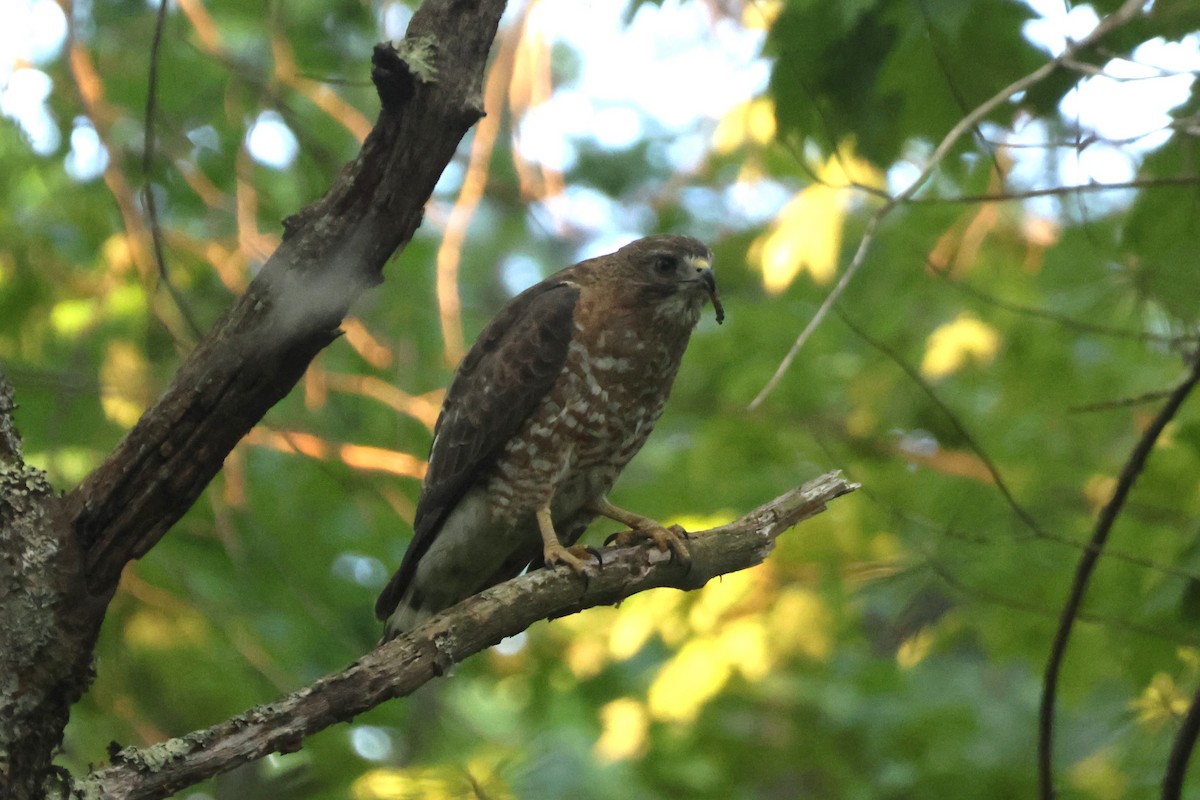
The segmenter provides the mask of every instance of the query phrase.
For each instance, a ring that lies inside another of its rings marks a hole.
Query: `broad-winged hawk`
[[[696,239],[658,234],[637,240],[611,254],[587,260],[559,272],[519,294],[486,327],[461,364],[448,391],[435,429],[428,470],[415,514],[414,534],[401,565],[377,601],[376,616],[388,620],[386,640],[415,627],[433,614],[517,574],[531,564],[566,565],[582,571],[585,552],[573,545],[596,515],[609,517],[686,557],[686,549],[678,534],[643,516],[615,507],[606,494],[659,420],[691,333],[710,299],[721,322],[723,314],[716,292],[709,249]]]

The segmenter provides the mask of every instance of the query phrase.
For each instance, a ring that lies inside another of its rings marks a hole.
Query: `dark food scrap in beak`
[[[718,324],[723,323],[725,315],[716,287],[714,275],[711,269],[705,268],[700,271],[700,277],[708,292],[715,311]]]

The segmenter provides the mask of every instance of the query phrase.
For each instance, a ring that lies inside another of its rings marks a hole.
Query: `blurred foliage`
[[[613,230],[690,232],[713,243],[728,323],[701,322],[659,430],[615,489],[617,503],[697,529],[729,519],[826,470],[840,467],[866,488],[781,540],[769,563],[688,594],[662,590],[546,624],[459,666],[453,676],[312,738],[299,753],[272,757],[184,793],[191,798],[847,798],[1032,797],[1036,708],[1049,642],[1076,561],[1137,437],[1181,374],[1200,308],[1200,203],[1195,88],[1153,148],[1108,141],[1058,110],[1085,73],[1068,69],[1007,104],[948,155],[913,201],[889,213],[846,295],[760,409],[746,410],[851,257],[884,191],[899,191],[957,119],[1049,57],[1022,34],[1031,11],[1009,0],[703,3],[710,24],[762,30],[771,81],[721,117],[669,132],[646,117],[644,143],[616,149],[582,138],[563,172],[513,145],[519,122],[574,81],[588,55],[538,36],[518,3],[500,34],[483,126],[466,140],[429,206],[426,224],[298,387],[229,458],[225,471],[163,542],[126,573],[98,645],[95,686],[75,710],[61,762],[76,770],[103,758],[107,743],[144,744],[206,726],[344,666],[378,639],[371,603],[406,544],[424,454],[459,332],[467,343],[506,299],[515,273],[527,282],[570,262]],[[357,147],[378,107],[368,80],[370,47],[409,13],[398,3],[273,3],[179,0],[166,16],[153,173],[140,173],[153,12],[144,3],[75,4],[72,45],[37,66],[54,81],[46,108],[61,128],[92,126],[109,159],[102,174],[71,175],[67,139],[38,156],[12,122],[0,127],[0,360],[16,385],[27,452],[65,490],[91,470],[164,386],[196,338],[161,284],[138,194],[147,177],[160,202],[170,275],[201,327],[211,324],[279,241],[279,220],[320,195]],[[1200,399],[1193,398],[1169,427],[1116,526],[1067,655],[1056,727],[1061,798],[1154,797],[1178,719],[1200,680]],[[1062,186],[1064,165],[1104,143],[1118,148],[1146,188],[983,202],[955,199]],[[1178,42],[1200,26],[1193,3],[1176,0],[1079,59],[1101,67],[1155,36]],[[280,169],[255,162],[244,143],[263,111],[275,111],[297,139],[298,157]],[[609,198],[619,222],[581,223],[562,209],[582,193]],[[672,137],[702,141],[702,157],[684,166],[665,156]],[[680,11],[674,4],[636,2],[627,17]],[[739,202],[779,194],[769,214],[747,214]],[[479,202],[458,198],[466,176],[486,181]],[[1038,147],[1009,146],[1031,129]]]

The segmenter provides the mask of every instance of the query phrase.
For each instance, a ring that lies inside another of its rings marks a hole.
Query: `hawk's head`
[[[634,291],[639,304],[652,307],[655,317],[666,323],[683,323],[689,328],[695,325],[705,302],[712,300],[720,324],[725,315],[717,293],[712,267],[712,253],[703,243],[690,237],[671,235],[653,235],[632,242],[615,253],[614,258],[626,286]]]

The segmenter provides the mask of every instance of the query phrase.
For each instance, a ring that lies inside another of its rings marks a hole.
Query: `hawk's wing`
[[[553,385],[565,363],[573,331],[573,316],[580,289],[560,274],[530,288],[512,300],[485,329],[462,362],[448,392],[434,430],[428,470],[414,519],[414,535],[398,570],[380,595],[375,608],[377,618],[386,619],[398,604],[421,559],[437,535],[444,519],[482,471],[492,464]]]

